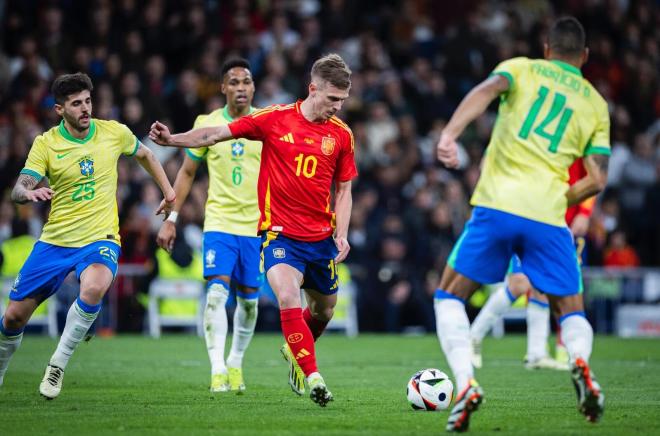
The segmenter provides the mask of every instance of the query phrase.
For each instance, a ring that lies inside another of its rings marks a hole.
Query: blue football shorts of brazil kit
[[[117,271],[119,257],[121,252],[120,247],[117,243],[103,240],[91,243],[82,247],[71,248],[58,246],[40,241],[36,242],[28,258],[22,267],[9,294],[11,300],[20,301],[28,297],[35,297],[42,296],[46,298],[55,293],[70,272],[75,271],[78,281],[83,271],[91,264],[102,264],[109,268],[114,278]]]
[[[572,235],[567,227],[555,226],[494,209],[479,207],[475,207],[471,218],[467,223],[462,234],[451,252],[448,263],[454,270],[476,282],[489,284],[503,281],[513,255],[517,255],[521,262],[513,269],[528,276],[534,288],[551,295],[566,296],[580,293],[582,289],[580,270]]]
[[[229,276],[232,282],[251,288],[259,288],[263,280],[263,275],[260,270],[260,254],[261,238],[257,236],[243,236],[215,231],[204,232],[203,244],[204,268],[203,274],[205,278],[222,275]]]
[[[263,271],[267,272],[272,267],[282,262],[295,268],[303,274],[303,281],[302,288],[309,290],[314,290],[326,295],[334,295],[338,290],[338,281],[334,259],[338,253],[333,237],[329,237],[318,242],[309,242],[294,240],[276,232],[269,231],[262,234],[262,261]]]

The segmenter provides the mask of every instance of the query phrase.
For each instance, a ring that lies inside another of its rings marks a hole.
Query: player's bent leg
[[[12,356],[19,347],[22,341],[24,328],[33,312],[37,308],[41,301],[33,298],[25,298],[24,300],[18,301],[10,300],[4,315],[0,320],[0,386],[2,386],[7,369]]]
[[[437,335],[445,355],[456,379],[458,392],[462,390],[473,376],[473,368],[471,362],[471,350],[469,321],[465,309],[465,302],[481,285],[454,271],[448,264],[445,269],[439,287],[435,293],[434,304]]]
[[[211,380],[210,391],[214,393],[219,392],[225,392],[230,391],[228,371],[225,364],[224,355],[226,339],[228,328],[228,323],[226,311],[226,303],[229,296],[229,286],[230,280],[229,276],[223,275],[208,277],[207,286],[207,295],[203,318],[205,341],[211,365]]]
[[[444,353],[455,377],[458,391],[461,392],[450,414],[447,424],[447,431],[464,431],[468,429],[471,412],[476,411],[483,398],[483,392],[474,379],[474,374],[471,359],[471,347],[469,327],[469,322],[465,309],[465,301],[479,288],[480,284],[458,273],[447,264],[440,283],[440,287],[436,290],[434,304],[437,334]]]
[[[311,332],[315,341],[322,335],[334,314],[334,309],[337,303],[337,294],[327,295],[312,289],[305,289],[306,299],[308,304],[307,308],[303,311],[303,317]]]
[[[527,353],[525,359],[525,365],[526,369],[541,369],[568,370],[569,367],[567,363],[560,362],[550,357],[547,348],[549,333],[550,312],[548,299],[545,295],[532,288],[529,294],[527,310]]]
[[[258,290],[255,288],[240,286],[236,295],[237,305],[234,315],[233,324],[233,333],[231,349],[227,361],[229,387],[231,391],[236,391],[240,393],[246,389],[242,372],[242,361],[246,350],[253,336],[258,314]]]
[[[559,321],[562,331],[563,339],[569,354],[572,380],[576,390],[578,410],[591,422],[599,421],[604,411],[604,395],[601,388],[588,364],[592,349],[593,337],[593,331],[585,316],[582,295],[576,294],[567,296],[550,296],[550,301],[557,312],[561,314]]]
[[[299,270],[288,264],[281,263],[273,266],[267,271],[267,278],[278,299],[280,310],[280,316],[283,335],[294,359],[309,383],[311,374],[318,374],[313,336],[302,315],[300,292],[303,276]],[[290,384],[292,382],[290,373]],[[296,390],[292,384],[292,389]]]
[[[483,361],[481,351],[481,344],[484,338],[492,328],[495,323],[500,320],[503,315],[520,296],[525,294],[530,285],[528,279],[521,273],[514,273],[509,276],[506,285],[500,287],[492,294],[471,325],[470,331],[472,350],[472,363],[475,368],[481,368]]]
[[[48,364],[42,381],[39,388],[40,394],[49,399],[54,399],[60,394],[65,369],[73,353],[78,345],[85,337],[88,331],[100,312],[102,299],[112,283],[113,279],[113,272],[104,264],[91,264],[85,268],[80,276],[80,295],[69,309],[64,329],[57,347]]]

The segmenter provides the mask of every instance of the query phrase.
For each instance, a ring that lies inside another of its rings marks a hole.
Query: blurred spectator
[[[487,76],[497,63],[514,56],[542,57],[542,43],[548,26],[557,15],[577,14],[585,26],[592,56],[582,71],[608,102],[612,121],[612,151],[608,189],[594,213],[587,239],[588,264],[633,263],[635,253],[641,265],[660,266],[660,48],[658,37],[660,17],[656,3],[649,1],[459,2],[441,7],[429,0],[371,1],[254,1],[249,0],[165,2],[153,1],[47,2],[34,10],[34,2],[2,2],[3,20],[0,56],[0,240],[11,237],[11,222],[17,217],[28,223],[30,233],[37,237],[48,210],[48,205],[13,206],[7,198],[35,137],[57,123],[49,87],[56,74],[84,70],[94,77],[94,117],[121,120],[142,138],[153,120],[165,121],[175,131],[189,131],[198,115],[220,107],[218,65],[231,55],[249,58],[258,90],[254,105],[287,104],[306,93],[309,67],[318,54],[338,51],[353,69],[352,92],[340,115],[353,130],[360,176],[354,183],[354,206],[349,239],[353,247],[347,263],[358,286],[362,329],[399,329],[415,324],[433,328],[425,322],[440,268],[470,214],[469,198],[479,173],[479,165],[495,119],[496,104],[462,135],[460,152],[461,170],[449,171],[437,165],[436,146],[440,134],[466,90]],[[155,274],[153,231],[158,222],[152,210],[160,201],[143,171],[126,159],[118,164],[118,203],[124,248],[122,259]],[[193,250],[199,247],[208,173],[203,165],[181,214],[187,239]],[[173,181],[182,156],[180,150],[152,147]],[[388,290],[373,286],[379,270],[406,271],[402,280],[380,284]],[[148,283],[119,279],[119,292],[132,293]]]
[[[608,267],[637,267],[640,263],[639,257],[633,247],[628,244],[626,239],[626,235],[622,230],[617,230],[610,235],[610,240],[604,254],[604,265]]]

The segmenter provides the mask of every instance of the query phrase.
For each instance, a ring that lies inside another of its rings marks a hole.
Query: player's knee
[[[290,308],[301,307],[301,302],[299,292],[281,292],[277,295],[279,303],[281,309],[286,309]]]
[[[320,321],[327,322],[331,320],[334,314],[334,306],[328,306],[330,307],[326,307],[316,308],[312,313],[312,317]]]
[[[526,293],[531,287],[531,285],[527,277],[522,274],[513,274],[509,277],[508,286],[509,290],[514,297],[518,297]]]
[[[13,310],[10,308],[8,308],[4,315],[4,325],[6,329],[13,330],[18,330],[23,328],[27,323],[29,319],[29,314],[22,312],[18,310]]]
[[[80,294],[80,298],[84,303],[92,305],[96,305],[100,303],[107,289],[104,285],[96,283],[90,283],[85,285],[85,288],[81,287]]]

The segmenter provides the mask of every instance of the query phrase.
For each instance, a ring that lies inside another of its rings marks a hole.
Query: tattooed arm
[[[30,201],[35,202],[50,200],[55,193],[52,189],[45,187],[34,189],[39,182],[35,177],[27,174],[20,174],[11,194],[12,201],[21,204],[26,203]]]
[[[183,133],[175,134],[171,134],[168,127],[160,122],[156,121],[151,127],[148,137],[159,145],[190,148],[198,148],[212,145],[220,141],[232,138],[234,138],[228,126],[224,125],[213,127],[205,127],[199,128]]]
[[[600,154],[592,154],[584,157],[583,162],[588,174],[570,187],[566,194],[569,207],[580,203],[586,199],[595,195],[604,190],[606,186],[609,161],[609,156]]]

